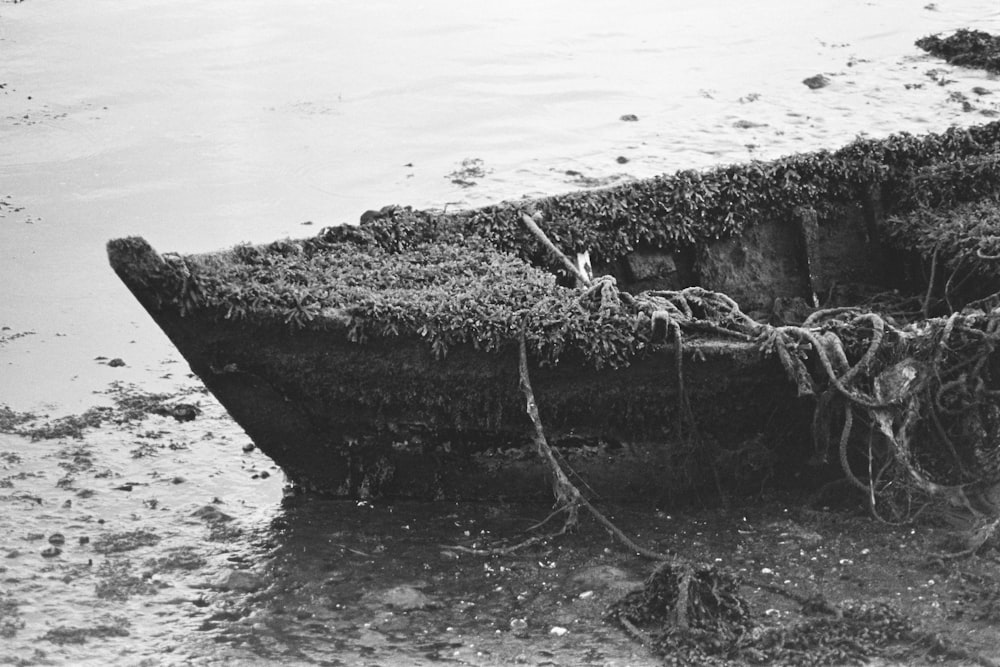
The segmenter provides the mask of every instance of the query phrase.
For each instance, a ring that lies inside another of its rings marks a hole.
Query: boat
[[[534,500],[550,498],[549,469],[537,450],[519,363],[522,350],[541,425],[562,467],[592,498],[662,502],[706,489],[757,489],[769,479],[814,484],[819,469],[875,491],[895,473],[925,492],[959,488],[948,500],[983,505],[963,492],[994,474],[987,463],[1000,422],[992,346],[998,324],[996,255],[1000,255],[1000,122],[937,133],[857,140],[840,149],[659,176],[608,187],[449,212],[392,206],[366,212],[359,223],[327,228],[314,237],[191,255],[159,253],[140,237],[109,241],[110,265],[190,364],[191,369],[295,488],[339,497]],[[566,258],[589,256],[592,274]],[[877,435],[879,451],[874,472],[871,441]],[[928,392],[935,392],[936,408],[926,410]]]

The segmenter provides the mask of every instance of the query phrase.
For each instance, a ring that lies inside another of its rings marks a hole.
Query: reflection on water
[[[241,242],[306,235],[383,205],[459,206],[572,189],[585,183],[840,146],[856,136],[929,131],[990,120],[1000,109],[1000,83],[980,72],[954,69],[915,50],[916,37],[963,26],[1000,32],[1000,12],[994,0],[925,3],[906,0],[735,3],[719,0],[681,4],[642,0],[623,6],[599,1],[366,3],[157,0],[28,1],[0,7],[0,328],[0,403],[60,415],[103,401],[91,393],[122,379],[152,392],[189,382],[177,353],[108,270],[102,245],[112,236],[142,234],[161,250],[201,251]],[[335,664],[452,661],[501,665],[519,656],[500,647],[514,617],[535,613],[514,587],[539,585],[544,568],[498,574],[437,546],[490,519],[497,530],[516,527],[482,508],[360,508],[328,503],[280,506],[280,476],[259,453],[241,451],[246,439],[206,396],[207,416],[183,425],[168,419],[92,432],[83,440],[37,441],[0,434],[1,633],[6,654],[38,662],[239,663],[267,660]],[[447,610],[399,619],[375,594],[396,583],[447,602]],[[549,638],[544,628],[534,638],[575,659],[603,662],[595,645]],[[584,619],[593,637],[603,637],[594,609],[571,618],[549,608],[537,618]],[[137,540],[133,549],[100,552],[93,545],[105,535]],[[614,632],[608,639],[620,663],[639,664]],[[801,80],[822,72],[832,84],[812,91]],[[479,160],[475,178],[455,179],[465,160]],[[95,362],[97,356],[124,358],[119,369]],[[502,574],[510,579],[495,599],[492,584]],[[972,95],[978,85],[997,95]]]

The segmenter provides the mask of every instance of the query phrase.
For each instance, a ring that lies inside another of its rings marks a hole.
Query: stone
[[[405,611],[419,610],[436,608],[440,606],[435,599],[410,585],[400,585],[384,590],[370,593],[365,596],[368,600],[386,606]]]
[[[219,590],[228,591],[233,591],[252,592],[264,587],[265,582],[261,576],[246,570],[229,570],[223,572],[213,583],[213,587]]]
[[[579,570],[568,579],[572,587],[588,591],[607,591],[617,596],[642,587],[643,581],[635,579],[623,569],[609,565],[597,565]]]
[[[831,80],[823,74],[818,74],[807,78],[801,81],[812,90],[823,88],[831,84]]]

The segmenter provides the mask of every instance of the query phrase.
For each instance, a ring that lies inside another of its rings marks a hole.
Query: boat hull
[[[262,450],[281,466],[294,486],[331,495],[363,498],[376,496],[433,499],[543,499],[548,495],[547,472],[531,447],[531,427],[519,386],[516,348],[493,353],[459,345],[443,359],[435,358],[424,341],[400,339],[355,344],[343,332],[322,328],[292,331],[282,323],[248,325],[197,314],[185,317],[165,309],[150,311],[209,389]],[[781,424],[781,438],[808,442],[808,405],[797,406],[794,391],[779,363],[748,342],[689,344],[683,356],[685,388],[693,409],[689,420],[680,414],[676,357],[666,349],[626,368],[597,370],[569,362],[553,367],[532,367],[531,378],[547,433],[569,468],[579,474],[601,497],[638,500],[690,490],[711,480],[684,479],[683,470],[693,439],[727,447],[778,435],[768,425]]]
[[[295,487],[335,496],[437,499],[544,499],[549,497],[548,473],[532,447],[532,430],[519,384],[517,345],[512,343],[494,352],[458,344],[440,359],[421,338],[400,336],[352,343],[347,323],[333,314],[320,315],[304,327],[291,327],[279,318],[229,319],[212,308],[183,312],[175,300],[163,299],[157,280],[165,261],[143,241],[130,240],[111,253],[113,266],[130,290],[189,362],[191,368],[263,452],[279,464]],[[530,366],[531,379],[547,435],[567,466],[601,497],[636,501],[679,494],[716,482],[688,472],[704,468],[705,457],[723,450],[743,453],[731,460],[737,467],[748,463],[739,459],[756,442],[773,458],[789,442],[789,456],[802,462],[810,456],[808,428],[812,402],[798,399],[778,359],[764,354],[752,340],[686,340],[681,358],[684,388],[690,408],[682,410],[675,346],[656,348],[624,368],[595,369],[592,363],[568,355],[556,364]]]

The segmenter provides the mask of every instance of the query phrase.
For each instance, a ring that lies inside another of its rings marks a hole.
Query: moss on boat
[[[579,292],[556,284],[551,259],[519,219],[528,211],[542,218],[547,233],[557,245],[574,251],[588,250],[607,266],[641,247],[668,252],[696,246],[705,271],[719,271],[705,263],[710,243],[771,219],[791,226],[804,207],[821,212],[820,228],[843,215],[845,203],[861,200],[882,215],[895,212],[889,238],[897,247],[930,256],[941,232],[898,216],[982,198],[1000,183],[1000,122],[983,126],[918,137],[902,134],[879,141],[862,140],[835,152],[821,151],[773,161],[729,166],[705,172],[686,171],[637,183],[523,202],[511,202],[450,214],[391,206],[357,226],[329,228],[313,239],[280,241],[264,246],[239,246],[226,252],[189,256],[165,255],[166,265],[158,269],[160,297],[175,301],[183,314],[203,307],[226,319],[264,318],[283,322],[290,327],[346,325],[352,342],[362,343],[374,337],[415,336],[426,340],[438,357],[460,343],[490,352],[513,340],[526,319],[530,352],[544,363],[556,363],[565,353],[586,359],[595,367],[627,365],[653,338],[647,313],[621,306],[587,309]],[[987,211],[992,203],[973,205]]]
[[[836,216],[844,202],[862,202],[875,198],[888,214],[910,209],[931,197],[965,202],[992,191],[1000,178],[1000,121],[987,124],[918,136],[902,133],[882,139],[860,139],[838,150],[803,153],[771,161],[729,165],[703,171],[686,170],[628,184],[525,201],[512,201],[463,212],[416,211],[406,207],[390,206],[366,216],[358,230],[328,229],[319,238],[368,237],[386,249],[402,250],[427,241],[460,241],[472,237],[483,238],[493,246],[560,273],[564,272],[525,229],[520,217],[525,211],[539,216],[550,239],[565,252],[589,252],[596,263],[608,265],[645,246],[668,252],[681,252],[740,234],[763,221],[792,219],[797,208],[813,208],[823,217]]]
[[[541,418],[573,468],[608,497],[656,497],[665,488],[680,490],[704,483],[707,469],[728,480],[768,474],[780,456],[801,465],[814,454],[807,446],[816,405],[808,369],[826,354],[818,337],[839,334],[838,365],[859,364],[874,374],[904,361],[887,352],[874,364],[871,350],[892,338],[880,317],[848,309],[846,320],[805,328],[767,327],[745,316],[730,298],[686,285],[703,284],[754,298],[769,309],[786,296],[812,302],[844,281],[867,280],[884,286],[885,275],[902,267],[917,276],[936,253],[942,261],[972,260],[959,224],[950,247],[941,226],[918,217],[990,210],[1000,181],[1000,123],[918,137],[902,135],[776,160],[666,176],[621,186],[447,214],[392,206],[366,215],[360,225],[328,228],[315,237],[199,255],[158,255],[140,238],[121,239],[108,243],[114,269],[184,354],[193,369],[254,439],[299,485],[337,495],[435,497],[544,497],[543,472],[525,451],[530,426],[518,388],[516,344],[524,327]],[[589,250],[620,282],[605,276],[589,289],[564,287],[542,245],[523,226],[523,215],[532,215],[563,250]],[[617,271],[639,255],[685,266],[676,289],[639,294],[639,271]],[[871,376],[861,375],[859,392],[869,393]]]

